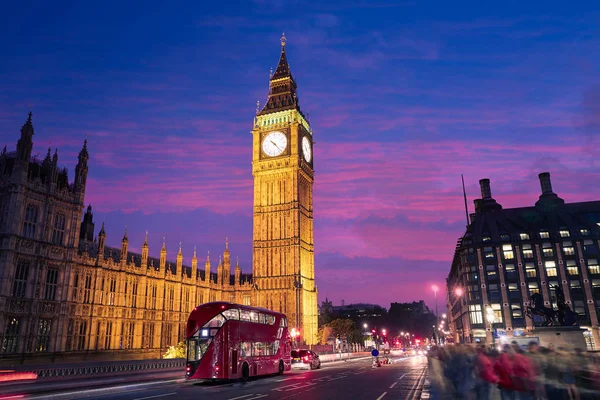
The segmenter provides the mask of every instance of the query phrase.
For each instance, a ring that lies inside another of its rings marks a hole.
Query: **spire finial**
[[[148,230],[146,230],[145,233],[145,241],[147,244],[148,238]]]
[[[226,246],[225,250],[228,251],[228,237],[226,237]]]
[[[182,241],[180,241],[179,244],[179,252],[183,251],[182,250]]]
[[[281,40],[282,50],[283,50],[286,44],[287,40],[287,39],[284,32],[282,32],[282,36],[280,40]]]
[[[256,114],[258,114],[260,110],[260,102],[261,101],[257,100],[256,105]]]

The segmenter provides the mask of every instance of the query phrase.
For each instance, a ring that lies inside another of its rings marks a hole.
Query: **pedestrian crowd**
[[[600,399],[600,357],[594,353],[584,352],[579,349],[569,350],[562,348],[553,349],[538,346],[537,342],[531,342],[524,350],[516,343],[502,345],[501,351],[482,346],[478,347],[466,345],[450,345],[442,347],[433,347],[429,352],[429,377],[433,391],[441,398],[450,398],[470,400],[489,400],[499,398],[503,400],[571,400]]]

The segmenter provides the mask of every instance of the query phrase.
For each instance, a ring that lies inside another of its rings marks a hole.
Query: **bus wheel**
[[[242,376],[241,380],[245,382],[249,380],[249,367],[247,363],[244,363],[242,367]]]
[[[278,373],[279,375],[283,375],[284,371],[284,364],[282,360],[279,361]]]

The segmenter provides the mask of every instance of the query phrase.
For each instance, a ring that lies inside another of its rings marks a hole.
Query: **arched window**
[[[54,221],[54,227],[52,237],[52,243],[58,245],[63,245],[66,222],[65,214],[60,213],[56,215]]]
[[[23,236],[27,238],[34,239],[35,237],[36,226],[38,215],[38,208],[33,205],[28,205],[26,209],[25,218],[23,228]]]

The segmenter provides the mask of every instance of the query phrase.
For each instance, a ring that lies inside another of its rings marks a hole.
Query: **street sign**
[[[373,357],[377,357],[379,355],[379,351],[377,349],[373,349],[371,353]]]

